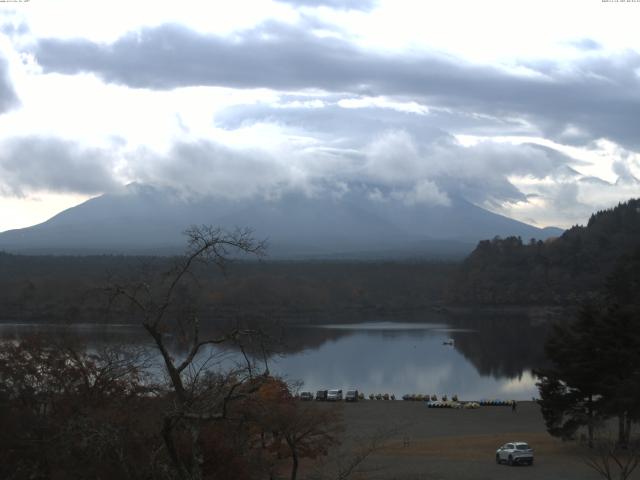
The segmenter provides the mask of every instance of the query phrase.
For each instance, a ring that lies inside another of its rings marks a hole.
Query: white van
[[[334,390],[329,390],[327,396],[327,401],[340,401],[343,399],[342,390],[340,389],[332,389]]]

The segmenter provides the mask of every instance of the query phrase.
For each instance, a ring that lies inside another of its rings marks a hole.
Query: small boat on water
[[[449,339],[445,341],[444,340],[442,344],[445,345],[449,346],[453,346],[454,345],[454,341],[453,339]]]

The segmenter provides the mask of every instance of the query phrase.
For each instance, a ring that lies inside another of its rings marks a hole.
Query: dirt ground
[[[352,451],[360,445],[365,445],[374,437],[382,434],[381,447],[361,465],[362,473],[354,476],[361,479],[428,480],[485,480],[516,479],[539,480],[594,480],[603,478],[584,464],[587,449],[575,443],[562,442],[548,435],[538,406],[532,402],[520,402],[515,413],[508,407],[483,407],[473,410],[429,409],[424,402],[384,401],[365,401],[353,404],[327,405],[321,408],[337,408],[342,410],[346,427],[342,452]],[[535,462],[533,466],[512,467],[495,464],[495,450],[501,445],[510,441],[527,441],[535,451]],[[345,461],[337,452],[326,463]],[[640,479],[638,472],[631,479]]]

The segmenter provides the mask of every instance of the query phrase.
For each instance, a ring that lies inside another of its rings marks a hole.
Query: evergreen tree
[[[605,304],[590,304],[583,307],[574,321],[555,327],[545,346],[545,352],[554,365],[552,369],[537,372],[540,379],[538,385],[541,397],[540,403],[549,434],[566,439],[573,438],[579,427],[586,426],[589,434],[589,445],[593,444],[594,427],[605,418],[618,417],[618,443],[623,446],[629,444],[631,425],[640,419],[640,322],[636,309],[611,303],[612,293]]]
[[[574,437],[579,428],[587,426],[589,445],[593,445],[594,428],[602,416],[599,393],[602,389],[600,376],[593,373],[599,371],[600,365],[598,338],[594,333],[599,320],[598,306],[587,304],[581,310],[576,320],[568,324],[561,324],[555,326],[545,345],[545,353],[553,364],[553,368],[536,372],[540,380],[538,384],[541,397],[540,404],[547,428],[550,434],[566,440]]]

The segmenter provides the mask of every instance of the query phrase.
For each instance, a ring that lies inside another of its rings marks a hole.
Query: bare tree
[[[242,328],[238,325],[223,333],[204,335],[196,307],[189,299],[182,301],[187,286],[197,281],[195,274],[200,265],[213,266],[224,272],[233,255],[262,257],[265,251],[265,242],[255,242],[249,229],[230,232],[208,226],[199,226],[186,231],[188,246],[185,255],[177,259],[174,267],[163,276],[121,284],[115,284],[108,288],[112,301],[124,299],[135,312],[142,326],[152,339],[161,357],[171,393],[171,405],[163,419],[162,435],[167,454],[178,479],[200,480],[203,476],[204,453],[202,449],[201,433],[207,424],[227,418],[230,404],[256,391],[261,383],[256,380],[256,371],[245,354],[246,364],[226,373],[206,367],[209,360],[202,360],[200,354],[211,348],[225,344],[234,344],[244,353],[245,340],[259,336],[259,331]],[[183,341],[184,353],[176,358],[170,350],[169,339],[175,336]],[[190,454],[185,455],[181,446],[187,438]],[[261,376],[268,374],[266,366]]]
[[[313,473],[308,477],[312,480],[348,480],[354,478],[359,478],[363,475],[367,476],[377,469],[364,466],[367,459],[383,448],[391,438],[395,436],[401,431],[403,427],[396,427],[389,429],[381,429],[374,432],[371,436],[359,438],[353,438],[349,441],[345,442],[340,448],[332,452],[327,461],[319,464]]]
[[[302,406],[298,404],[288,417],[282,419],[282,435],[290,451],[292,463],[290,479],[296,480],[298,471],[299,463],[301,457],[315,458],[321,455],[327,455],[329,448],[337,444],[339,435],[342,431],[339,417],[332,411],[325,409],[321,410],[312,406]]]
[[[598,473],[603,478],[607,480],[625,480],[629,479],[640,463],[640,443],[638,440],[629,442],[624,449],[619,442],[609,439],[605,439],[597,441],[584,459],[585,464]]]

